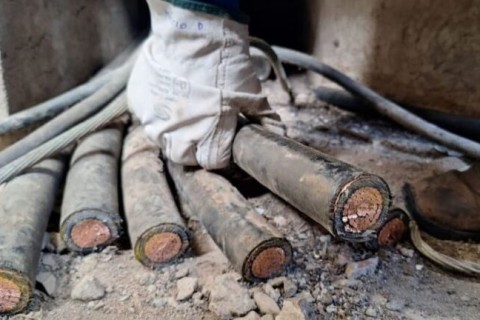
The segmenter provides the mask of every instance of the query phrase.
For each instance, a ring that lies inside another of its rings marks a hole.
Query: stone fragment
[[[78,283],[73,289],[71,293],[71,298],[74,300],[78,300],[86,302],[102,299],[105,295],[105,288],[95,277],[91,276],[86,276],[81,279]]]
[[[242,317],[235,318],[235,320],[260,320],[260,316],[254,311],[250,311],[246,316]]]
[[[289,299],[284,301],[283,307],[278,315],[274,320],[312,320],[316,319],[315,313],[311,304],[304,300]]]
[[[98,310],[104,307],[105,307],[105,303],[101,301],[97,303],[96,304],[93,308],[94,310]]]
[[[286,278],[287,277],[281,276],[283,277],[279,277],[271,279],[266,283],[270,284],[272,287],[277,288],[282,287]]]
[[[171,307],[175,309],[180,310],[183,308],[183,304],[181,304],[174,298],[176,297],[167,297],[166,299],[166,303]]]
[[[374,305],[383,306],[388,302],[387,298],[379,294],[374,294],[371,299],[371,303]]]
[[[370,306],[366,309],[365,314],[367,317],[376,318],[378,314],[378,313],[375,307],[371,306]]]
[[[286,277],[283,283],[283,286],[285,298],[289,298],[294,296],[296,294],[298,289],[296,284],[291,280],[287,278]]]
[[[213,312],[221,318],[226,318],[237,317],[246,315],[249,311],[254,310],[256,307],[255,301],[251,298],[248,290],[240,285],[232,274],[225,274],[216,277],[211,285],[210,292],[209,310]]]
[[[329,313],[336,313],[337,311],[337,307],[334,305],[332,304],[326,307],[326,312]]]
[[[151,284],[147,286],[147,292],[151,294],[153,294],[157,289],[157,287],[153,284]]]
[[[44,253],[42,256],[41,263],[42,261],[43,266],[47,267],[50,271],[57,271],[61,269],[61,265],[59,261],[57,260],[59,259],[57,255],[53,254]]]
[[[139,284],[143,286],[146,286],[154,284],[156,280],[156,276],[153,272],[147,271],[141,273],[136,275],[135,277],[138,281]]]
[[[265,293],[258,291],[254,293],[253,297],[258,307],[258,308],[262,314],[271,314],[276,315],[280,313],[280,309],[275,301]]]
[[[391,311],[401,312],[405,307],[405,302],[401,300],[394,300],[390,301],[385,305],[386,309],[390,310]]]
[[[337,288],[354,288],[358,287],[361,283],[361,281],[360,280],[350,279],[337,279],[333,284],[334,287]]]
[[[267,314],[269,315],[265,315],[260,318],[260,320],[275,320],[273,315]]]
[[[297,295],[295,297],[296,300],[304,300],[308,302],[308,303],[312,303],[316,301],[315,300],[311,293],[308,291],[306,290],[301,292]]]
[[[279,298],[280,298],[280,294],[278,290],[274,288],[268,283],[266,283],[263,287],[264,292],[276,302],[278,302]]]
[[[178,279],[177,286],[177,291],[176,300],[179,301],[183,301],[187,300],[192,297],[193,294],[197,288],[198,284],[198,279],[193,277],[186,277],[179,280]]]
[[[412,258],[414,255],[414,250],[398,245],[397,248],[401,255],[408,258]]]
[[[118,247],[114,246],[110,245],[112,246],[107,246],[106,248],[102,250],[100,254],[101,258],[100,258],[102,262],[108,262],[112,260],[114,256],[118,254],[120,252],[119,251]],[[123,269],[126,267],[122,264],[118,264],[117,267],[119,269]]]
[[[204,302],[203,298],[203,294],[200,292],[195,292],[192,297],[192,301],[195,306],[201,306]]]
[[[329,292],[325,292],[323,293],[322,293],[319,299],[319,302],[323,304],[325,306],[329,305],[333,303],[333,299],[331,294]]]
[[[274,224],[279,227],[283,227],[287,225],[288,223],[287,219],[285,219],[285,217],[278,215],[279,216],[275,216],[273,219]]]
[[[130,299],[131,295],[131,293],[128,293],[122,296],[117,300],[120,302],[124,302]]]
[[[327,244],[329,244],[331,242],[332,238],[330,235],[323,235],[319,237],[320,242]]]
[[[155,307],[161,309],[168,303],[166,298],[155,298],[151,303],[153,307]]]
[[[175,278],[177,279],[180,279],[185,277],[188,276],[189,272],[189,269],[187,268],[183,268],[179,269],[175,274]]]
[[[375,257],[361,261],[348,263],[346,268],[345,273],[349,279],[356,279],[365,276],[374,274],[378,266],[379,261],[379,257]]]
[[[308,237],[306,233],[298,233],[296,234],[298,239],[303,240],[307,239],[307,237]]]
[[[295,96],[295,100],[294,101],[296,106],[308,106],[314,104],[316,100],[315,96],[309,92],[300,92]]]
[[[58,284],[58,280],[56,276],[51,272],[45,271],[41,271],[43,272],[38,273],[36,280],[43,285],[47,294],[51,296],[53,296],[57,288]]]

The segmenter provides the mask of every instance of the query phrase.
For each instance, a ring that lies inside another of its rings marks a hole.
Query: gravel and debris
[[[378,266],[379,262],[379,257],[373,257],[362,261],[355,262],[351,262],[347,264],[345,271],[346,276],[350,279],[356,279],[360,277],[374,274]]]
[[[262,315],[265,314],[269,314],[276,315],[280,313],[280,309],[276,302],[270,297],[266,294],[262,292],[256,291],[253,295],[254,300],[258,308]]]
[[[208,308],[217,315],[222,318],[236,317],[245,315],[250,311],[256,309],[256,305],[254,300],[251,297],[249,290],[237,282],[236,276],[230,273],[216,277],[213,283],[209,289],[209,304]]]
[[[252,311],[247,314],[247,315],[243,317],[235,318],[235,320],[260,320],[260,315],[254,311]]]
[[[71,296],[72,300],[79,300],[85,302],[102,299],[106,295],[105,287],[100,283],[98,279],[92,276],[86,276],[80,280],[78,284],[76,284],[72,291]]]
[[[301,299],[297,300],[286,300],[280,313],[276,318],[276,320],[312,320],[317,319],[313,308],[311,304],[304,300]]]
[[[186,277],[177,281],[177,291],[176,300],[179,301],[183,301],[191,298],[197,288],[198,284],[198,279],[193,277]]]

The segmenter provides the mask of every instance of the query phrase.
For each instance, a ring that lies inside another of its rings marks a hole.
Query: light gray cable
[[[480,160],[480,144],[445,130],[419,117],[380,95],[374,91],[358,83],[339,71],[319,61],[315,58],[307,54],[286,48],[278,47],[273,47],[281,61],[287,63],[299,66],[317,73],[338,84],[348,91],[370,103],[375,110],[410,130],[430,138],[445,145],[461,151],[466,155]]]
[[[51,119],[64,111],[71,106],[96,92],[104,85],[115,77],[119,68],[126,63],[126,62],[142,41],[142,38],[134,40],[131,44],[108,64],[104,67],[92,78],[87,82],[69,90],[59,95],[39,104],[0,120],[0,135],[8,133]]]
[[[126,94],[122,92],[102,110],[90,118],[64,132],[6,165],[0,169],[0,184],[9,180],[40,161],[54,154],[63,149],[72,143],[97,129],[128,111],[127,107]]]
[[[70,128],[74,125],[96,113],[102,108],[126,86],[130,73],[136,58],[136,50],[130,57],[125,64],[116,70],[111,80],[91,96],[73,106],[45,124],[22,139],[16,142],[0,152],[0,168],[12,161],[20,157],[36,147],[53,138]]]
[[[20,112],[14,114],[4,119],[0,120],[0,136],[41,122],[54,117],[65,110],[72,105],[96,92],[114,76],[114,72],[108,72],[87,82],[44,102]]]

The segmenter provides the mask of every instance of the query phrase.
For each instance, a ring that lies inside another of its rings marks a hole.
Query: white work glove
[[[206,169],[218,169],[228,166],[231,155],[231,146],[236,130],[238,112],[253,114],[265,114],[270,110],[266,97],[260,94],[261,87],[250,64],[248,38],[248,26],[226,17],[181,8],[160,0],[148,0],[152,23],[152,34],[146,42],[134,67],[128,86],[128,101],[131,111],[138,117],[145,128],[147,135],[163,149],[164,156],[174,162],[183,165],[198,165]]]

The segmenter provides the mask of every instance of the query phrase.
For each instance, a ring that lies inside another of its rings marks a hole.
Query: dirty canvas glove
[[[248,29],[247,25],[235,20],[220,8],[213,6],[190,1],[175,1],[175,6],[166,1],[156,0],[148,0],[152,21],[152,34],[146,42],[137,61],[128,84],[128,102],[132,111],[144,125],[147,135],[162,148],[165,156],[173,162],[184,165],[198,165],[208,169],[219,169],[227,166],[231,156],[231,145],[236,129],[238,112],[242,111],[249,114],[266,112],[269,108],[266,98],[260,94],[261,86],[250,65],[248,50]]]

